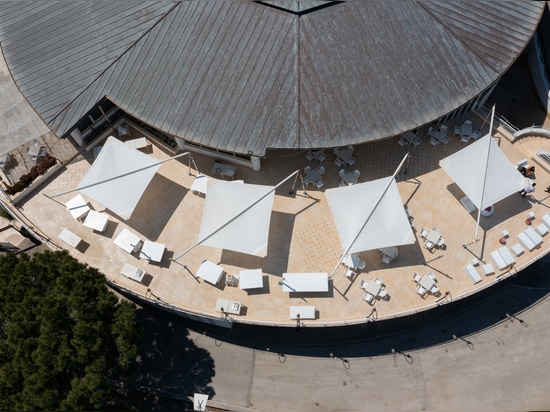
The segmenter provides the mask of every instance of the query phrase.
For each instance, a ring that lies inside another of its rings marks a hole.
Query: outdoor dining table
[[[446,131],[440,129],[436,129],[432,132],[432,136],[436,138],[438,140],[444,142],[447,140],[446,133]]]
[[[136,235],[125,228],[124,227],[120,233],[114,241],[115,244],[120,247],[128,253],[134,253],[138,251],[142,243],[141,239]]]
[[[464,122],[460,127],[460,134],[463,135],[467,136],[471,136],[473,131],[473,127],[472,123],[468,123]]]
[[[207,191],[208,176],[198,174],[195,178],[190,188],[191,191],[195,193],[201,193],[205,195],[206,195]]]
[[[34,145],[29,147],[28,152],[29,157],[36,157],[39,155],[41,147],[38,145]]]
[[[358,175],[352,172],[348,172],[344,170],[342,170],[341,177],[344,182],[348,185],[352,185],[357,183],[358,181]]]
[[[418,283],[425,289],[429,291],[434,286],[435,282],[435,276],[433,277],[429,275],[431,274],[427,274],[423,276]]]
[[[240,283],[239,285],[242,290],[259,288],[263,288],[263,282],[262,269],[253,269],[249,270],[240,270],[239,273]]]
[[[145,241],[140,252],[140,258],[144,258],[151,261],[157,262],[161,262],[165,249],[165,244],[149,241]]]
[[[348,161],[352,156],[353,155],[353,151],[352,151],[347,148],[342,148],[344,149],[338,148],[334,150],[334,152],[338,158],[342,160],[344,163]]]
[[[283,273],[283,278],[281,282],[284,292],[328,292],[328,277],[327,273]]]
[[[405,140],[410,143],[414,143],[415,139],[416,141],[417,136],[416,134],[409,130],[402,135]]]
[[[343,259],[341,263],[348,267],[354,269],[358,269],[360,265],[361,261],[361,260],[357,254],[354,253],[346,255]]]
[[[435,229],[431,229],[426,236],[426,240],[431,242],[435,245],[437,244],[441,237],[441,235],[439,231]]]
[[[96,210],[90,210],[87,215],[83,225],[92,229],[98,232],[104,232],[107,226],[109,220],[107,214],[95,211]]]
[[[380,293],[382,286],[381,284],[375,281],[368,281],[370,282],[365,282],[363,285],[363,289],[367,292],[374,296],[376,296]]]
[[[393,259],[393,258],[397,257],[398,253],[398,248],[394,246],[389,246],[391,247],[381,248],[379,249],[383,254]]]
[[[75,219],[79,219],[86,215],[90,210],[90,209],[86,202],[80,194],[65,203],[67,209]]]
[[[322,176],[323,174],[323,169],[319,168],[312,168],[308,169],[305,173],[306,175],[305,182],[308,183],[314,183],[318,181]]]
[[[223,267],[220,266],[206,259],[201,265],[197,271],[196,276],[199,277],[212,284],[215,285],[219,282],[223,273]]]

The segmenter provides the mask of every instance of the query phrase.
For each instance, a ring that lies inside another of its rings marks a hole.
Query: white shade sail
[[[231,250],[256,256],[265,257],[267,253],[269,227],[275,190],[272,186],[246,184],[241,181],[226,181],[209,178],[207,185],[207,194],[199,237],[199,243],[210,246]]]
[[[453,180],[480,211],[525,187],[525,179],[503,153],[489,133],[479,140],[439,162],[442,168]]]
[[[337,228],[343,250],[352,253],[357,253],[362,251],[414,243],[415,239],[398,190],[397,185],[393,176],[373,181],[354,185],[335,188],[326,190],[325,194]]]
[[[145,190],[160,166],[158,160],[137,150],[127,146],[116,138],[111,136],[107,140],[99,154],[87,173],[77,187],[80,192],[97,201],[124,219],[128,219],[131,215]]]

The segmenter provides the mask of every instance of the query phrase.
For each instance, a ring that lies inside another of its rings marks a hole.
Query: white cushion
[[[465,272],[468,276],[473,284],[475,284],[481,281],[482,279],[481,277],[473,265],[469,264],[471,265],[467,265],[464,269]]]
[[[535,230],[539,235],[543,236],[547,234],[548,233],[548,229],[547,226],[543,223],[542,223],[536,227]]]
[[[493,266],[490,264],[486,264],[484,265],[483,266],[483,270],[485,275],[487,275],[494,274],[495,272]]]
[[[524,250],[519,243],[516,243],[516,244],[512,246],[512,251],[517,255],[515,256],[520,256],[524,251]]]

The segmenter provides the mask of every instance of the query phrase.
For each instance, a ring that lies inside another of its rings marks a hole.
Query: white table
[[[327,273],[283,273],[282,286],[284,292],[328,292],[328,277]]]
[[[341,172],[340,176],[345,183],[349,185],[352,185],[357,183],[358,181],[358,177],[355,173],[351,172],[348,172],[342,169],[342,174]]]
[[[195,178],[193,183],[190,188],[191,191],[195,193],[201,193],[205,195],[206,195],[207,191],[208,176],[200,175],[200,174],[195,177]]]
[[[240,288],[244,290],[248,289],[263,288],[263,282],[262,269],[253,269],[251,270],[242,270],[239,272],[240,284],[239,283]]]
[[[428,233],[426,237],[426,240],[431,242],[435,245],[437,244],[441,237],[441,235],[439,231],[434,229],[431,229]]]
[[[316,318],[315,313],[315,307],[313,306],[290,306],[290,319],[298,319],[298,314],[300,319],[314,319]]]
[[[86,215],[90,210],[89,206],[87,204],[80,194],[65,203],[67,209],[75,219],[79,219]]]
[[[411,131],[409,130],[402,135],[405,140],[410,143],[414,143],[416,140],[416,139],[418,136]]]
[[[393,259],[398,256],[398,248],[394,246],[392,246],[390,247],[383,248],[377,249],[380,251],[385,255]]]
[[[81,241],[82,239],[78,236],[67,229],[65,227],[58,236],[58,238],[74,248],[76,248]]]
[[[240,302],[238,302],[222,298],[218,298],[220,299],[217,299],[215,311],[219,312],[239,315],[240,314],[241,306],[242,306]]]
[[[212,174],[219,174],[223,177],[227,176],[233,178],[236,168],[233,166],[228,165],[216,162],[213,165],[212,170]]]
[[[124,227],[120,233],[114,241],[115,244],[120,247],[124,250],[129,253],[134,253],[138,251],[142,243],[141,239],[136,235],[131,232]]]
[[[144,241],[143,245],[140,252],[140,257],[151,261],[160,262],[162,259],[165,249],[165,244],[158,243],[149,241]]]
[[[32,145],[34,146],[30,146],[28,150],[28,154],[31,158],[36,157],[39,155],[41,147],[38,145]]]
[[[309,183],[314,183],[316,182],[322,177],[323,173],[323,169],[319,167],[320,168],[312,168],[308,169],[305,173],[306,176],[304,181],[307,185]]]
[[[136,139],[128,140],[124,142],[126,146],[136,149],[140,149],[147,148],[148,144],[146,139],[145,137],[141,137]]]
[[[104,232],[107,226],[109,220],[107,214],[95,211],[96,210],[90,210],[83,224],[83,225],[99,232]]]
[[[460,126],[461,130],[461,135],[470,136],[471,136],[473,131],[473,127],[472,123],[464,123]]]
[[[134,266],[128,263],[125,263],[121,271],[121,274],[126,277],[141,283],[145,274],[145,271]]]
[[[433,278],[427,274],[420,279],[419,283],[422,287],[428,291],[432,288],[435,283],[435,278]]]
[[[334,152],[340,160],[342,160],[345,164],[353,155],[353,151],[350,150],[346,148],[342,149],[338,149],[338,148],[334,150]]]
[[[220,280],[224,271],[222,267],[210,261],[206,260],[201,264],[197,272],[196,276],[201,278],[210,283],[216,285]]]
[[[365,282],[363,288],[364,290],[374,296],[378,295],[381,289],[381,284],[378,283],[373,280],[374,281]]]
[[[361,260],[357,254],[353,253],[345,256],[342,262],[344,265],[350,268],[357,269],[359,268],[361,261]]]

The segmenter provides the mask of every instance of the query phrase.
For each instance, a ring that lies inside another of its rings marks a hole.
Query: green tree
[[[100,410],[105,408],[112,393],[106,379],[114,373],[120,373],[133,362],[137,354],[137,346],[133,343],[141,330],[135,319],[135,307],[126,301],[121,301],[106,288],[103,275],[93,268],[82,264],[63,251],[36,254],[32,258],[25,254],[18,256],[11,254],[0,256],[0,410]]]

